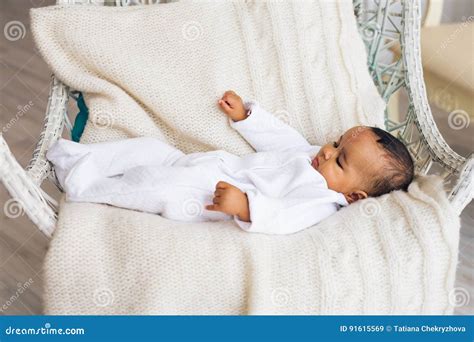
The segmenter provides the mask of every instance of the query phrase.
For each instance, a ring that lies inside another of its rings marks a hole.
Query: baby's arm
[[[229,118],[230,125],[240,133],[252,146],[257,151],[285,151],[297,149],[306,149],[312,147],[301,134],[294,129],[263,109],[256,102],[249,102],[244,104],[241,98],[233,91],[227,91],[218,103],[221,108]]]
[[[314,188],[303,186],[294,190],[291,195],[283,198],[275,198],[266,196],[257,190],[249,190],[245,193],[236,187],[228,183],[221,181],[217,183],[212,206],[208,205],[205,209],[223,212],[233,216],[239,227],[248,232],[271,234],[291,234],[313,226],[337,211],[336,203],[341,195],[335,192],[328,193],[326,189]],[[316,196],[319,191],[321,196]]]
[[[337,211],[336,199],[326,195],[320,198],[308,197],[308,189],[303,187],[295,191],[291,195],[279,198],[266,196],[257,190],[250,190],[246,192],[249,204],[250,220],[246,221],[239,220],[238,217],[234,217],[234,221],[244,230],[248,232],[283,235],[295,233],[315,225],[324,219]],[[312,189],[317,192],[319,189]],[[333,196],[337,196],[336,191]]]

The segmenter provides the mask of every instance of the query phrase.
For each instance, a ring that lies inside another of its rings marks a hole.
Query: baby
[[[335,212],[341,207],[370,196],[378,196],[399,189],[406,190],[413,178],[414,170],[413,162],[406,147],[390,134],[378,128],[359,126],[349,129],[337,140],[321,147],[311,145],[295,130],[264,110],[255,102],[244,103],[234,91],[227,91],[217,103],[228,117],[230,125],[257,151],[240,158],[223,150],[186,154],[155,138],[139,138],[110,142],[84,145],[61,139],[49,149],[47,157],[54,165],[58,180],[65,191],[69,201],[101,203],[158,214],[167,218],[184,221],[210,221],[232,219],[245,231],[272,234],[287,234],[296,232],[314,225]]]

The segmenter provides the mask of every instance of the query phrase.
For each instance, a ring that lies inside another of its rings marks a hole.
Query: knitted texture
[[[361,201],[343,209],[316,226],[292,235],[276,236],[245,233],[230,221],[187,224],[164,219],[159,216],[120,209],[104,205],[62,202],[59,223],[46,258],[43,276],[45,280],[44,301],[46,314],[448,314],[453,311],[448,298],[454,282],[459,234],[459,219],[450,207],[438,178],[430,176],[420,178],[410,185],[409,193],[399,192]]]
[[[338,1],[240,1],[185,2],[121,8],[66,5],[31,9],[31,27],[37,47],[56,76],[72,88],[83,92],[90,111],[90,118],[80,142],[87,143],[139,136],[151,136],[163,139],[186,153],[222,149],[238,155],[249,153],[253,149],[229,126],[225,115],[218,110],[217,101],[226,89],[233,89],[246,99],[256,99],[265,108],[301,132],[311,144],[321,145],[334,138],[350,127],[360,124],[383,126],[384,103],[379,95],[367,70],[364,45],[358,33],[351,0]]]

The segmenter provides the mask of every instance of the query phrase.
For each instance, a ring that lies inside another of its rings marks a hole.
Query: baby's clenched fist
[[[240,220],[249,222],[250,220],[249,205],[247,195],[238,188],[228,183],[223,181],[219,181],[216,185],[216,189],[214,193],[213,204],[205,206],[207,210],[218,211],[225,213],[229,215],[236,215]]]
[[[218,102],[219,105],[223,112],[234,121],[239,121],[244,120],[247,116],[247,111],[241,98],[234,92],[234,91],[230,90],[225,92],[221,99]]]

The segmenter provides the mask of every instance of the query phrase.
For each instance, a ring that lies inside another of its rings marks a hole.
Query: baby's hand
[[[223,181],[219,181],[216,185],[216,189],[214,193],[213,205],[207,205],[206,208],[207,210],[218,211],[225,213],[229,215],[237,215],[240,220],[249,222],[250,220],[249,206],[248,202],[247,195],[238,188],[228,183]]]
[[[219,105],[226,115],[230,117],[234,121],[239,121],[244,120],[247,116],[247,111],[244,106],[242,99],[234,92],[234,91],[230,90],[225,92],[223,96],[218,102]]]

